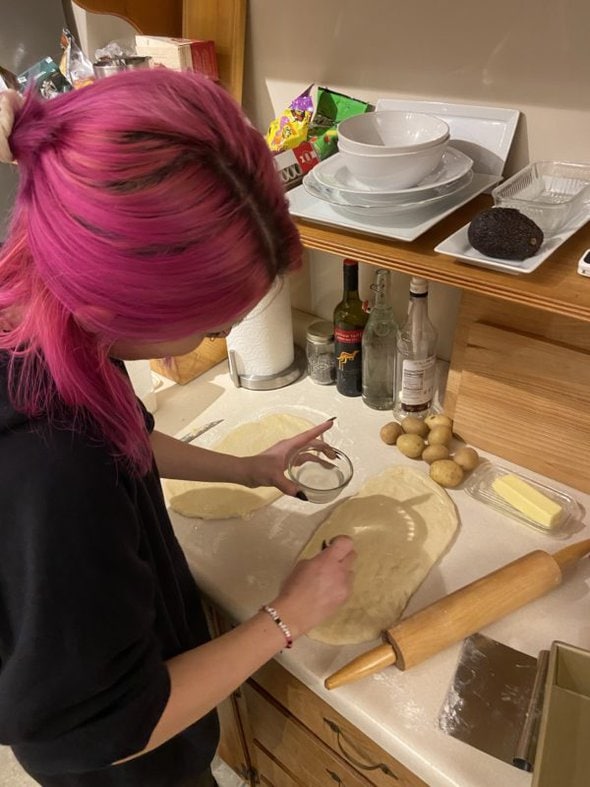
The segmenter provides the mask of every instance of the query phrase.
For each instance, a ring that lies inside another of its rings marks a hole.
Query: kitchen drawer
[[[281,705],[297,718],[316,736],[336,752],[359,773],[363,774],[371,783],[380,787],[429,787],[419,777],[384,751],[286,670],[273,660],[269,662],[254,675],[253,680]]]
[[[257,741],[253,746],[253,757],[256,763],[257,778],[260,784],[265,785],[265,787],[305,787],[303,782],[296,780],[294,776],[286,772],[270,753],[265,750]]]
[[[254,745],[253,755],[261,748],[272,753],[274,759],[279,762],[282,768],[294,775],[281,784],[277,784],[273,787],[287,787],[294,779],[305,787],[370,787],[371,782],[359,774],[340,757],[314,736],[296,719],[289,713],[285,711],[262,690],[253,684],[247,683],[243,687],[248,713],[248,722]],[[253,762],[254,768],[258,771],[257,763]]]

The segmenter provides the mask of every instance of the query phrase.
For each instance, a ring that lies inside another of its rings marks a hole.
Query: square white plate
[[[434,203],[413,209],[405,208],[397,212],[393,211],[388,215],[379,215],[369,221],[350,214],[346,214],[346,209],[340,209],[307,193],[304,186],[299,186],[287,192],[291,215],[324,224],[346,228],[368,234],[405,241],[413,241],[441,220],[472,199],[485,191],[499,181],[499,176],[475,173],[472,180],[465,188]]]
[[[475,172],[498,175],[502,174],[518,122],[519,110],[490,106],[483,106],[432,101],[383,98],[376,102],[376,110],[404,110],[432,114],[444,120],[450,127],[450,144],[468,156],[475,162],[473,168]]]
[[[468,232],[469,222],[435,247],[434,251],[481,267],[485,267],[512,274],[529,274],[535,270],[560,246],[567,240],[590,219],[590,212],[585,211],[575,218],[560,234],[552,236],[543,242],[540,252],[524,260],[504,260],[488,257],[475,250],[468,240]]]

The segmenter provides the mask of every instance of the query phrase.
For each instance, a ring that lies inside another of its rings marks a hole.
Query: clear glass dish
[[[513,208],[517,209],[530,218],[540,227],[546,237],[558,234],[568,223],[582,212],[590,210],[590,164],[584,164],[549,161],[531,163],[491,191],[495,207]]]
[[[538,482],[527,476],[488,461],[483,461],[468,478],[464,486],[464,490],[475,499],[487,504],[499,512],[516,520],[548,536],[559,539],[564,539],[583,528],[584,510],[580,503],[564,491]],[[492,483],[498,478],[505,475],[513,475],[520,478],[562,507],[562,511],[558,520],[553,526],[549,527],[543,525],[530,518],[515,508],[497,494],[492,487]]]

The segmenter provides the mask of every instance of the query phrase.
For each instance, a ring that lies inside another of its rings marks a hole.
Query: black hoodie
[[[43,418],[31,421],[14,410],[7,395],[6,358],[0,354],[0,743],[9,744],[25,769],[44,787],[186,787],[210,765],[219,737],[215,712],[156,750],[116,767],[109,764],[143,749],[168,700],[170,685],[164,661],[209,639],[197,589],[171,527],[156,469],[141,478],[134,477],[112,459],[107,449],[83,433],[55,427]],[[147,429],[153,429],[153,418],[145,412]]]

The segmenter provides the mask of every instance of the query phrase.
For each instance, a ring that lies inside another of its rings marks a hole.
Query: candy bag
[[[95,78],[92,62],[86,56],[77,44],[71,32],[67,28],[63,28],[60,40],[60,45],[63,51],[60,63],[60,71],[75,89],[78,89],[92,83]]]
[[[323,160],[337,151],[337,127],[338,123],[349,117],[375,109],[372,105],[366,102],[331,90],[325,87],[318,87],[315,112],[308,131],[308,139],[314,146],[318,154],[319,159]]]
[[[273,152],[278,153],[296,147],[307,139],[308,130],[313,110],[313,102],[310,95],[312,84],[306,90],[292,101],[288,108],[272,121],[266,135],[267,143]]]

